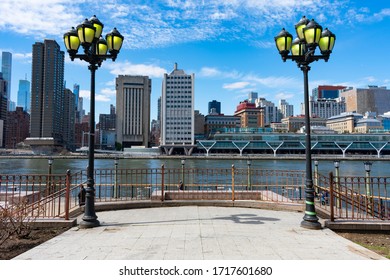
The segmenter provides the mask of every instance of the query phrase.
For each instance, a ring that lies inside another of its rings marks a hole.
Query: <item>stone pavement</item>
[[[21,260],[182,260],[261,260],[358,260],[385,259],[377,254],[346,239],[326,228],[319,230],[311,230],[300,227],[303,213],[248,208],[228,207],[184,206],[178,207],[151,208],[97,212],[101,226],[89,229],[81,229],[74,227],[62,234],[14,258]]]

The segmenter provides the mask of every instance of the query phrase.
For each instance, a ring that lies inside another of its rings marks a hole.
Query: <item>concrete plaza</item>
[[[276,211],[250,208],[199,206],[148,208],[99,212],[97,213],[101,226],[89,229],[81,229],[74,227],[62,234],[14,258],[21,260],[201,260],[359,260],[373,260],[386,259],[379,255],[338,235],[329,229],[311,230],[300,227],[303,214],[298,212]]]

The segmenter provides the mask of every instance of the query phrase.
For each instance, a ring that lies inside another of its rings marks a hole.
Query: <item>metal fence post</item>
[[[329,185],[330,191],[330,218],[333,223],[334,221],[334,180],[333,173],[331,172],[329,173],[329,177],[330,187]]]
[[[164,173],[165,167],[164,169],[164,164],[162,164],[161,167],[161,201],[164,201]]]
[[[71,175],[69,168],[66,173],[66,185],[65,202],[65,220],[69,220],[70,197],[70,193]]]
[[[235,187],[235,167],[233,163],[232,165],[232,169],[231,167],[232,173],[232,201],[235,201],[235,195],[234,191]]]

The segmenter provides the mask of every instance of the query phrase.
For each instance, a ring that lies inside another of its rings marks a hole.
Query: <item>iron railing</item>
[[[347,177],[343,176],[336,177],[331,173],[327,177],[318,174],[318,183],[316,189],[318,196],[318,202],[317,206],[329,212],[330,218],[333,221],[337,219],[341,220],[390,220],[390,177]]]
[[[97,203],[146,200],[257,200],[278,203],[304,203],[305,171],[283,170],[269,170],[254,168],[220,168],[165,168],[163,164],[161,168],[141,169],[95,169],[95,199]],[[71,211],[79,206],[78,194],[81,185],[86,185],[87,177],[86,171],[81,171],[71,174],[69,170],[65,175],[0,175],[0,207],[7,208],[22,204],[26,215],[45,218],[60,217],[68,219]],[[334,178],[332,174],[325,176],[314,173],[314,185],[317,196],[316,205],[324,211],[328,213],[332,220],[337,219],[368,220],[389,220],[390,210],[390,177],[342,177]],[[16,211],[20,211],[21,207],[14,207]],[[178,189],[181,180],[182,190]]]

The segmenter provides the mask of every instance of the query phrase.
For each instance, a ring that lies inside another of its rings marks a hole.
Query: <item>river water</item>
[[[28,159],[16,158],[0,158],[0,174],[47,174],[48,170],[48,160],[43,158],[32,158]],[[176,168],[181,167],[181,159],[177,158],[171,159],[132,159],[129,158],[125,159],[119,159],[118,168],[160,168],[163,163],[166,168]],[[247,168],[247,163],[246,159],[205,159],[187,158],[185,162],[185,168],[229,168],[234,164],[236,168]],[[251,168],[278,170],[305,170],[305,160],[267,159],[251,159]],[[85,170],[88,164],[88,159],[63,159],[57,158],[53,160],[52,171],[53,174],[64,174],[68,169],[74,172],[81,170]],[[363,161],[340,160],[340,176],[365,176],[365,173]],[[390,161],[373,161],[371,169],[371,176],[386,176],[390,177]],[[334,165],[333,160],[319,160],[319,173],[325,175],[334,170]],[[111,159],[95,159],[95,168],[114,168],[114,161]]]

